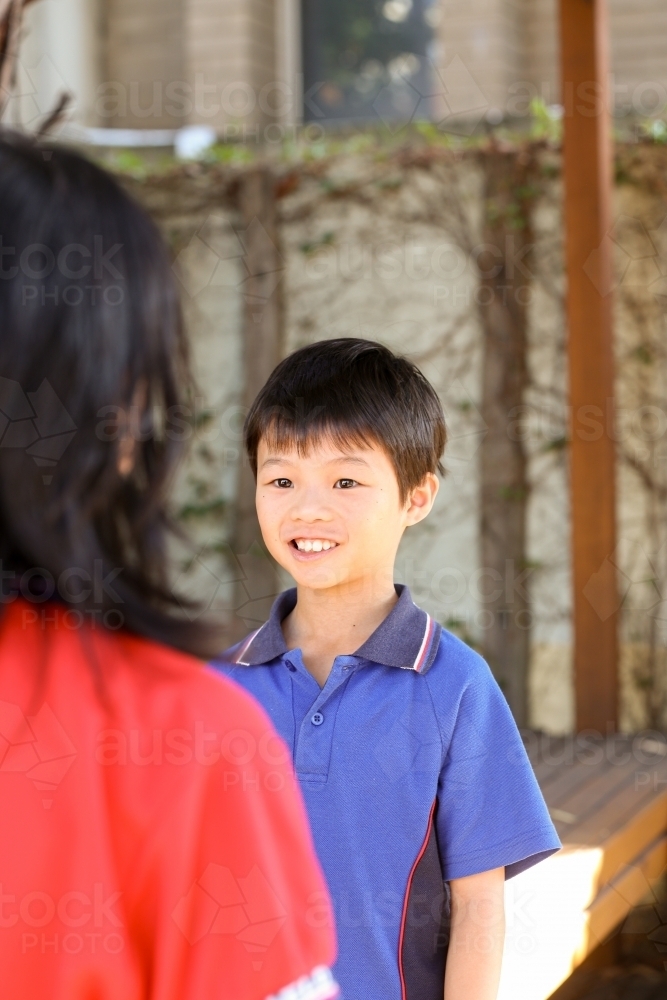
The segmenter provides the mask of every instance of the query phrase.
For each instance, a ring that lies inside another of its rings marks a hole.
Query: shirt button
[[[294,672],[297,670],[296,669],[293,664],[289,661],[285,661],[286,665],[286,666],[290,672]]]
[[[311,717],[311,723],[316,726],[320,726],[324,721],[324,715],[320,712],[315,712]]]

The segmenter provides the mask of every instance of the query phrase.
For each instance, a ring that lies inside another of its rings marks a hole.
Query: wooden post
[[[611,227],[612,161],[608,83],[608,32],[606,0],[560,0],[562,102],[564,107],[564,164],[568,341],[571,418],[570,423],[570,452],[576,725],[579,730],[592,728],[603,733],[616,727],[618,690],[617,579],[612,559],[615,549],[615,456],[613,417],[612,245],[608,235]]]
[[[281,357],[282,304],[281,287],[284,265],[280,252],[276,220],[275,179],[269,167],[260,166],[245,173],[240,181],[239,200],[242,227],[239,236],[245,252],[244,260],[247,276],[243,284],[243,360],[244,372],[243,405],[248,409]],[[280,589],[276,567],[263,545],[255,510],[255,479],[244,453],[240,462],[235,524],[231,544],[243,571],[244,578],[238,581],[236,599],[236,621],[231,624],[238,637],[266,620],[272,602]]]

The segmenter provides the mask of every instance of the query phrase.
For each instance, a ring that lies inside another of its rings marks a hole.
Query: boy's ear
[[[406,515],[406,522],[408,526],[415,524],[424,519],[431,512],[439,487],[439,481],[435,474],[427,473],[422,483],[413,489],[408,499]]]

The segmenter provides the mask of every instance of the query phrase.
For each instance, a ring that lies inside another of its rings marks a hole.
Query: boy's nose
[[[291,513],[291,517],[293,521],[298,522],[311,523],[319,521],[325,522],[329,522],[333,520],[333,514],[322,507],[310,505],[308,506],[301,506],[297,509],[293,509]]]
[[[333,519],[333,514],[324,497],[319,491],[310,490],[296,495],[293,502],[290,513],[293,520],[298,521],[310,522],[317,521],[329,521]]]

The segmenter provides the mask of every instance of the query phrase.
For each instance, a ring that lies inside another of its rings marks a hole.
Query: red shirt
[[[82,623],[78,611],[17,601],[4,609],[0,622],[0,980],[3,1000],[263,1000],[302,979],[291,998],[325,1000],[338,994],[327,968],[334,960],[335,944],[330,905],[285,747],[260,708],[242,690],[185,655],[142,638]]]

